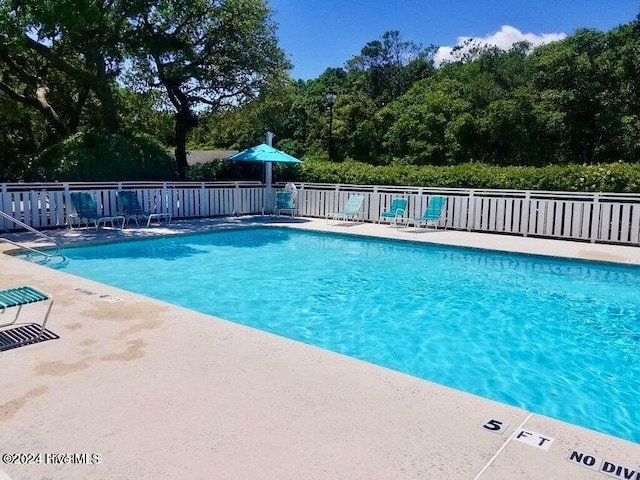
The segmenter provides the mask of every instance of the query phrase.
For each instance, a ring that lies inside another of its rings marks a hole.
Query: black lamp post
[[[332,161],[333,147],[332,130],[333,112],[333,108],[335,104],[338,95],[336,91],[330,88],[325,94],[326,102],[329,109],[330,116],[329,123],[329,143],[328,147],[329,161]]]

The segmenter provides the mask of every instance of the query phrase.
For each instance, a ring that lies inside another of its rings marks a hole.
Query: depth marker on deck
[[[524,426],[530,419],[533,415],[533,412],[531,412],[505,441],[502,445],[479,472],[474,476],[472,480],[478,480],[498,457],[514,437],[516,433],[521,431]]]
[[[119,297],[108,295],[101,295],[100,298],[110,303],[118,303],[122,301],[123,300]]]
[[[110,303],[118,303],[122,301],[123,301],[123,299],[119,297],[107,294],[103,294],[105,295],[100,295],[99,298]],[[99,295],[97,293],[83,288],[75,288],[74,290],[89,296]]]

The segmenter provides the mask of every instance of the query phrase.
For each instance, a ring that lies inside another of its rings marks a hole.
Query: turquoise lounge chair
[[[96,205],[91,195],[86,192],[71,192],[69,195],[71,202],[71,212],[69,216],[70,221],[69,226],[73,228],[73,219],[77,218],[81,226],[83,219],[88,227],[90,221],[95,225],[96,229],[99,228],[101,221],[106,227],[106,222],[110,222],[113,229],[114,227],[114,220],[121,222],[120,229],[124,228],[125,219],[124,216],[119,215],[113,216],[103,216],[98,214]]]
[[[445,220],[445,229],[446,227],[446,206],[447,198],[442,196],[434,196],[429,200],[428,205],[421,217],[416,217],[407,220],[407,226],[409,226],[412,222],[417,229],[423,224],[427,227],[431,224],[437,229],[439,222]]]
[[[162,218],[166,218],[169,221],[171,221],[171,214],[167,213],[151,213],[144,210],[140,204],[137,195],[135,191],[118,191],[117,194],[120,205],[120,210],[125,219],[125,223],[128,223],[131,219],[135,220],[137,226],[139,227],[139,218],[146,219],[147,223],[146,226],[149,227],[151,222],[154,217],[159,222]]]
[[[283,212],[287,212],[291,213],[292,217],[295,217],[298,212],[298,209],[295,203],[295,201],[291,192],[282,191],[280,192],[276,192],[276,206],[274,212],[276,216]]]
[[[408,200],[403,198],[393,198],[389,210],[381,212],[380,217],[378,223],[381,223],[382,220],[388,220],[395,225],[399,219],[401,219],[406,214],[407,210]]]
[[[363,207],[364,195],[353,195],[348,198],[346,205],[343,210],[327,214],[327,224],[330,217],[334,220],[344,219],[346,221],[352,219],[357,221],[361,213],[362,207]]]
[[[16,315],[11,322],[0,324],[0,328],[7,327],[15,324],[24,305],[50,300],[50,303],[43,321],[35,333],[31,326],[26,329],[14,330],[4,330],[0,339],[0,350],[4,350],[8,348],[13,348],[25,344],[38,341],[42,336],[53,305],[53,298],[48,294],[29,286],[24,286],[5,290],[0,290],[0,315],[4,315],[11,308],[17,307]]]

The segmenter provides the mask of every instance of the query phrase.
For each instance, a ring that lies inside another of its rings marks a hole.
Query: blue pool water
[[[266,228],[242,230],[66,249],[61,252],[71,260],[62,268],[71,273],[338,352],[402,372],[640,443],[640,269],[636,268],[398,242]]]

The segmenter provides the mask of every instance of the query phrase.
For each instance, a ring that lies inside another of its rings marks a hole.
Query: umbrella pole
[[[266,172],[267,180],[268,202],[269,202],[268,206],[268,210],[271,215],[273,213],[272,184],[272,167],[273,163],[271,162],[267,162],[266,167],[267,171]]]
[[[271,203],[272,177],[272,162],[264,162],[264,171],[265,193],[263,201],[262,216],[264,216],[265,208],[265,203],[269,202],[267,209],[269,212],[271,208]]]
[[[264,163],[265,194],[265,196],[263,199],[263,209],[262,214],[264,217],[265,202],[271,200],[271,191],[272,175],[271,162],[268,161]],[[274,135],[274,132],[267,131],[265,141],[266,139],[266,144],[271,148]]]

